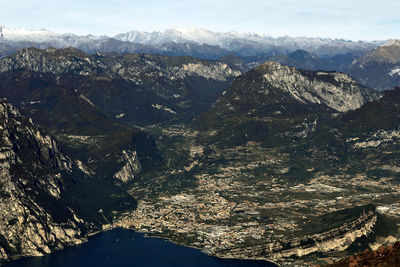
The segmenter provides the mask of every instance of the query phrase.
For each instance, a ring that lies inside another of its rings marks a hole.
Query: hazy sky
[[[304,0],[300,1],[290,0],[249,0],[245,1],[231,0],[188,0],[184,1],[170,0],[85,0],[45,0],[41,1],[27,0],[0,0],[0,23],[11,28],[23,27],[33,29],[39,29],[43,28],[60,33],[93,34],[113,35],[132,30],[162,30],[173,27],[188,27],[195,26],[216,31],[256,32],[276,36],[285,36],[330,37],[357,40],[400,39],[400,0]]]

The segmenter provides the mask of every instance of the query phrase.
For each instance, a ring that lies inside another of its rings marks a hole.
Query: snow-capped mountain
[[[71,45],[75,44],[79,41],[97,40],[109,38],[106,36],[97,36],[91,35],[81,36],[73,34],[62,34],[56,33],[43,29],[38,30],[21,28],[15,29],[10,28],[0,25],[0,38],[4,41],[17,42],[21,42],[50,43],[57,43],[65,45]]]
[[[264,38],[268,38],[268,35],[250,34],[245,34],[234,32],[213,32],[208,30],[195,27],[191,27],[187,28],[176,28],[168,29],[162,32],[160,31],[147,32],[143,31],[132,31],[125,33],[118,34],[113,38],[123,41],[153,45],[161,44],[167,42],[175,42],[179,43],[186,42],[195,42],[201,44],[206,44],[219,46],[223,47],[227,45],[227,40],[232,39],[246,39],[254,41],[258,41]]]
[[[361,51],[366,51],[375,48],[380,42],[376,43],[362,42],[363,41],[356,42],[343,40],[324,38],[291,37],[287,36],[275,38],[264,34],[253,33],[223,32],[215,32],[204,29],[193,27],[188,28],[182,28],[168,29],[164,31],[145,32],[141,31],[134,31],[114,36],[115,39],[127,42],[139,43],[149,45],[158,45],[169,42],[182,43],[192,43],[213,45],[229,51],[237,52],[243,56],[253,56],[262,53],[274,51],[277,52],[292,52],[300,49],[321,55],[327,55],[344,54],[348,52]]]
[[[349,53],[362,53],[375,48],[384,42],[356,42],[343,40],[324,38],[290,37],[272,37],[264,34],[252,33],[224,32],[215,32],[194,27],[170,29],[163,31],[146,32],[140,31],[134,31],[118,34],[114,37],[89,35],[83,36],[72,34],[59,34],[44,30],[11,29],[0,25],[0,44],[9,46],[15,50],[29,46],[34,46],[40,48],[46,48],[50,46],[57,48],[74,47],[90,53],[98,51],[123,53],[128,52],[136,52],[157,53],[169,55],[185,55],[213,59],[229,54],[234,54],[238,56],[252,56],[286,54],[300,49],[321,56],[330,56]],[[7,51],[2,54],[7,56]],[[8,54],[15,52],[11,50]]]
[[[0,26],[0,37],[7,40],[16,42],[19,41],[45,42],[53,40],[61,35],[59,35],[43,29],[39,30],[31,30],[23,28],[15,29],[8,28],[4,26]]]

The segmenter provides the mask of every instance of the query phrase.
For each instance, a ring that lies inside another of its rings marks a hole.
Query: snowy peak
[[[185,28],[172,28],[161,31],[146,32],[142,31],[131,31],[127,33],[118,34],[113,38],[123,41],[136,42],[153,45],[168,42],[175,42],[179,43],[186,42],[195,42],[200,44],[219,45],[224,48],[227,41],[231,41],[235,39],[252,39],[260,41],[264,38],[270,38],[269,36],[255,33],[239,33],[234,31],[226,32],[214,32],[206,29],[195,27],[187,27]]]
[[[389,40],[382,45],[380,46],[382,47],[395,46],[400,47],[400,40],[394,39],[390,40]]]
[[[0,26],[0,35],[1,37],[10,41],[22,41],[43,42],[48,41],[57,36],[58,34],[53,33],[44,29],[38,30],[33,30],[22,28],[14,29],[8,28],[4,26]]]
[[[249,56],[286,54],[298,50],[302,50],[320,56],[333,56],[338,54],[357,53],[362,53],[376,48],[380,43],[358,42],[325,38],[289,37],[271,37],[266,34],[229,32],[216,32],[196,27],[182,28],[174,28],[161,31],[146,32],[142,31],[133,31],[119,34],[113,37],[88,35],[82,36],[71,34],[60,34],[45,30],[12,29],[2,26],[0,35],[1,41],[12,45],[19,49],[27,46],[22,42],[30,42],[29,46],[44,48],[51,46],[58,48],[63,48],[71,46],[81,49],[89,53],[93,53],[97,51],[122,53],[129,52],[140,52],[157,53],[171,55],[187,55],[210,59],[215,59],[228,54],[234,54],[238,56]]]
[[[105,36],[96,36],[92,35],[80,36],[73,34],[68,33],[64,34],[55,33],[44,29],[36,30],[27,29],[23,28],[14,29],[3,26],[0,26],[0,40],[7,42],[15,43],[20,42],[31,42],[30,46],[35,46],[41,48],[45,47],[40,43],[45,43],[51,46],[59,48],[64,48],[69,46],[78,47],[85,44],[89,47],[95,47],[98,40],[109,39],[109,37]]]
[[[213,45],[236,53],[243,56],[252,56],[268,52],[275,53],[282,53],[293,52],[300,49],[320,55],[328,55],[345,54],[349,52],[361,51],[367,51],[376,47],[379,44],[359,41],[355,42],[344,40],[325,38],[289,37],[290,36],[278,37],[273,37],[263,34],[254,33],[222,32],[215,32],[208,30],[195,27],[177,28],[168,29],[162,32],[158,31],[150,32],[134,31],[114,36],[115,39],[126,42],[138,43],[148,45],[158,45],[171,42],[180,43],[191,43]]]
[[[159,31],[148,32],[142,31],[132,31],[114,36],[114,38],[121,41],[128,42],[138,43],[150,45],[159,45],[165,43],[173,42],[178,43],[189,43],[193,42],[201,44],[218,45],[219,43],[219,38],[217,34],[207,30],[194,27],[190,27],[188,28],[175,28],[167,29],[163,32]]]

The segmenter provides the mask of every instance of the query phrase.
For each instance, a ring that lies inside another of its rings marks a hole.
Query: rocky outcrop
[[[274,258],[278,258],[294,256],[302,256],[317,252],[340,251],[344,250],[348,247],[358,238],[362,236],[367,236],[371,231],[377,220],[377,216],[374,209],[364,213],[357,219],[351,222],[346,223],[339,227],[325,232],[308,236],[293,240],[287,243],[283,243],[270,245],[269,249],[266,249],[266,253],[270,255]]]
[[[222,103],[230,105],[236,110],[245,109],[260,108],[270,104],[279,104],[292,103],[324,105],[338,111],[343,112],[356,109],[360,107],[364,104],[377,98],[379,94],[359,84],[349,76],[343,73],[332,72],[312,71],[306,71],[300,70],[271,61],[263,64],[243,75],[236,78],[224,97]]]
[[[295,256],[301,257],[316,252],[341,251],[348,247],[358,238],[364,235],[367,236],[371,231],[377,220],[377,215],[374,208],[370,208],[365,210],[359,217],[338,227],[319,233],[304,236],[290,240],[284,240],[277,242],[252,246],[231,249],[218,252],[217,256],[231,258],[266,259],[277,259]]]
[[[72,174],[73,164],[70,158],[63,154],[53,138],[45,134],[29,120],[21,116],[19,112],[12,106],[0,99],[0,262],[14,257],[42,255],[69,245],[82,243],[85,239],[82,229],[82,220],[71,208],[62,205],[62,193],[64,189],[64,175]]]
[[[136,151],[127,150],[123,150],[121,159],[124,163],[124,165],[114,176],[114,178],[124,183],[125,183],[133,179],[137,175],[142,172],[142,168]]]

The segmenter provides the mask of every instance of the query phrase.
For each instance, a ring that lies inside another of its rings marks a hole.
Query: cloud
[[[110,35],[131,30],[162,30],[173,27],[197,26],[219,31],[259,32],[275,36],[289,35],[296,36],[317,36],[352,39],[356,40],[361,39],[374,40],[372,39],[400,38],[398,12],[400,8],[400,1],[394,0],[354,0],[350,1],[338,0],[302,0],[255,0],[251,1],[233,0],[195,0],[189,1],[167,0],[128,0],[90,0],[84,1],[72,0],[46,1],[8,0],[0,0],[1,5],[0,14],[0,23],[10,27],[45,28],[59,32],[106,34]]]

